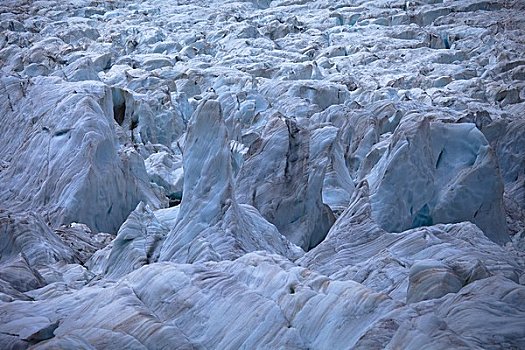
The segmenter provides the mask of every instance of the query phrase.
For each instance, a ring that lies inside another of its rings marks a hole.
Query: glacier
[[[3,0],[0,7],[0,349],[525,349],[525,16],[524,1],[460,0],[223,0],[142,0]]]

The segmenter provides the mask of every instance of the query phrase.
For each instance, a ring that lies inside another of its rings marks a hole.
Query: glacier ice
[[[385,349],[525,349],[525,112],[524,3],[519,1],[446,0],[343,0],[109,1],[3,0],[0,4],[0,343],[1,349]]]

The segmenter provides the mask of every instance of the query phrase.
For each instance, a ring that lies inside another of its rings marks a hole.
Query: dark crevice
[[[122,126],[124,120],[126,108],[125,102],[121,103],[123,104],[115,104],[113,107],[114,118],[117,123]]]
[[[66,129],[62,129],[58,131],[55,132],[53,136],[56,137],[62,136],[68,133],[71,129],[67,128]]]
[[[174,192],[176,193],[172,193],[167,196],[169,201],[169,207],[173,207],[177,206],[181,203],[182,197],[182,192]]]
[[[135,140],[133,131],[138,125],[138,121],[136,120],[131,120],[130,127],[129,127],[131,134],[131,140],[134,144]]]
[[[125,98],[121,89],[114,88],[112,89],[113,109],[113,113],[114,119],[121,127],[123,123],[125,118],[126,110],[126,102]]]
[[[431,211],[428,205],[429,204],[425,204],[417,213],[413,219],[412,226],[412,228],[414,228],[433,225],[433,219],[431,215]]]
[[[441,151],[438,156],[435,167],[437,169],[439,166],[442,160],[443,155],[444,151],[445,150],[441,150]]]
[[[58,328],[60,324],[59,320],[56,321],[42,328],[27,338],[25,340],[31,344],[35,344],[45,340],[51,339],[51,338],[55,337],[54,331]]]

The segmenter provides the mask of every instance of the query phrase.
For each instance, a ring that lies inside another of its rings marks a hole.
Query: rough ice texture
[[[159,258],[165,260],[188,262],[215,260],[234,259],[247,252],[258,250],[264,250],[274,253],[278,253],[293,259],[301,255],[301,250],[280,234],[276,227],[264,219],[256,209],[248,205],[238,203],[235,197],[235,187],[233,183],[230,149],[227,130],[220,105],[216,100],[206,98],[199,106],[191,118],[183,151],[185,175],[183,193],[178,220],[162,245]]]
[[[322,203],[322,187],[326,164],[326,155],[322,154],[329,145],[323,145],[323,140],[317,140],[306,130],[299,127],[296,123],[275,115],[268,121],[260,139],[251,145],[249,152],[250,158],[245,161],[237,177],[238,189],[238,198],[241,202],[250,204],[259,210],[262,215],[272,223],[287,237],[294,243],[307,250],[315,246],[323,240],[335,219],[329,207]],[[310,144],[311,140],[321,142]]]
[[[411,121],[407,115],[407,121],[400,124],[392,135],[389,147],[368,176],[371,189],[371,201],[374,218],[384,228],[388,231],[400,232],[409,228],[431,225],[435,223],[451,223],[469,220],[482,229],[489,238],[499,243],[504,243],[510,239],[507,234],[503,204],[503,183],[498,168],[497,160],[483,134],[472,124],[463,124],[457,125],[438,123],[431,123],[427,120]]]
[[[2,77],[0,88],[6,102],[2,104],[0,125],[2,158],[9,165],[0,173],[1,199],[5,206],[18,211],[33,210],[40,212],[53,226],[75,222],[81,222],[98,231],[115,232],[140,200],[147,200],[157,207],[161,206],[161,201],[150,188],[143,161],[133,148],[121,148],[117,141],[113,117],[111,89],[103,84],[91,81],[75,83],[68,83],[56,78],[41,77],[28,81],[10,76]]]
[[[0,349],[525,349],[525,6],[520,1],[370,1],[366,0],[134,1],[40,1],[2,0],[0,7]]]

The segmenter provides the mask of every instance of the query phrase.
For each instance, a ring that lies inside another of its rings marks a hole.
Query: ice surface
[[[525,5],[519,1],[278,0],[174,1],[3,0],[0,7],[0,349],[525,349]]]

